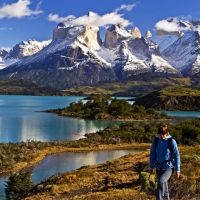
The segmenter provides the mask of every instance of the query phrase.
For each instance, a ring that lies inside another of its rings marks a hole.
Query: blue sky
[[[136,26],[140,28],[143,33],[147,30],[153,30],[156,23],[160,20],[170,17],[185,17],[193,19],[200,19],[200,0],[194,0],[140,0],[136,1],[130,0],[0,0],[0,47],[11,47],[20,41],[29,39],[44,40],[51,39],[53,30],[56,26],[56,21],[61,20],[61,17],[66,17],[73,14],[76,18],[85,15],[88,11],[92,11],[100,16],[112,13],[118,9],[118,15],[120,15],[122,19],[134,23],[129,26]],[[54,21],[49,19],[50,14],[58,17]]]

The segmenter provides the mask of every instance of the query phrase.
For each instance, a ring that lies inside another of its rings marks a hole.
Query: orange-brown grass
[[[94,200],[98,199],[109,200],[127,200],[131,199],[146,200],[151,200],[155,199],[155,196],[141,191],[141,184],[138,180],[140,171],[148,171],[149,149],[135,155],[131,154],[111,161],[107,161],[106,163],[97,165],[83,167],[75,171],[55,176],[35,187],[33,193],[25,200],[49,200],[65,199],[68,200],[72,199],[75,200]],[[180,147],[182,165],[181,168],[181,176],[178,180],[174,174],[170,181],[170,187],[172,198],[172,200],[187,200],[191,199],[196,200],[200,200],[200,170],[199,166],[200,162],[200,154],[199,156],[200,146],[192,146],[194,147],[184,146]]]

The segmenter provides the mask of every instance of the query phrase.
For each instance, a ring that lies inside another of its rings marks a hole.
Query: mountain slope
[[[144,74],[151,74],[151,76],[157,76],[161,74],[165,76],[179,76],[179,72],[165,60],[161,56],[158,46],[153,42],[148,40],[141,36],[139,28],[129,31],[118,25],[112,25],[106,32],[106,37],[104,42],[101,40],[98,27],[90,26],[69,26],[64,23],[60,23],[54,31],[52,42],[44,48],[32,56],[28,56],[0,71],[0,78],[21,79],[29,80],[42,87],[54,87],[60,89],[70,87],[76,87],[84,85],[94,85],[106,82],[126,80],[139,77]]]
[[[166,60],[172,65],[182,72],[183,74],[188,75],[193,75],[200,72],[200,32],[198,31],[193,32],[189,31],[191,32],[187,32],[184,34],[177,40],[171,45],[162,52],[163,55]]]

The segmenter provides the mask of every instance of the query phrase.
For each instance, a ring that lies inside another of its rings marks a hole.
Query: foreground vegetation
[[[41,160],[47,155],[49,154],[67,151],[81,151],[79,150],[88,151],[106,149],[119,149],[132,148],[136,141],[138,143],[137,148],[139,146],[143,147],[142,143],[150,143],[153,137],[157,132],[158,122],[153,122],[143,122],[133,123],[135,122],[124,123],[119,126],[110,127],[96,133],[86,134],[86,138],[81,139],[76,141],[72,141],[42,142],[38,142],[30,141],[13,144],[12,143],[6,144],[0,144],[0,175],[12,172],[16,172],[34,165]],[[200,119],[195,120],[185,121],[178,123],[170,125],[170,132],[179,144],[190,145],[200,145]]]
[[[155,183],[155,178],[154,174],[149,181],[148,167],[150,142],[152,141],[152,137],[156,134],[158,125],[155,121],[151,123],[147,122],[130,123],[124,123],[119,126],[111,127],[96,133],[87,134],[86,138],[75,141],[49,142],[47,143],[29,141],[16,144],[0,144],[1,158],[1,173],[16,172],[27,169],[36,164],[48,154],[63,152],[75,152],[116,149],[138,149],[142,151],[136,155],[130,155],[99,165],[81,167],[79,170],[63,174],[57,175],[35,186],[32,185],[30,173],[22,171],[21,173],[12,175],[7,183],[6,190],[8,199],[16,200],[26,198],[27,200],[38,199],[68,199],[81,200],[85,199],[89,200],[98,199],[114,199],[118,200],[137,199],[149,200],[154,199]],[[196,200],[200,199],[200,167],[199,169],[200,158],[199,154],[200,148],[200,119],[185,121],[180,123],[170,124],[170,133],[176,138],[180,148],[182,165],[181,169],[182,173],[181,177],[178,181],[174,176],[170,181],[172,200],[187,200],[191,199]],[[193,146],[183,146],[187,144]]]
[[[113,99],[112,100],[110,96],[100,95],[93,95],[89,97],[87,102],[85,104],[81,101],[77,103],[72,103],[67,107],[61,109],[51,110],[47,112],[50,112],[57,113],[57,114],[65,116],[84,118],[92,119],[96,119],[125,120],[156,119],[162,118],[166,118],[168,117],[164,114],[160,114],[153,109],[146,109],[142,106],[138,106],[132,105],[125,100],[121,99]]]
[[[95,142],[99,141],[101,143],[105,144],[114,143],[112,144],[119,143],[130,143],[134,142],[143,143],[150,143],[152,142],[152,138],[156,135],[159,122],[154,121],[150,122],[146,122],[140,122],[136,123],[134,122],[124,123],[119,126],[103,129],[105,130],[101,131],[91,134],[86,134],[87,138],[91,139],[90,140],[90,141]],[[192,120],[184,121],[179,123],[175,123],[170,125],[170,133],[176,140],[179,144],[188,145],[200,145],[200,119],[195,119],[197,120]]]
[[[154,193],[156,185],[155,172],[152,175],[149,180],[148,164],[149,158],[149,150],[147,150],[137,154],[132,154],[101,164],[90,166],[85,166],[75,171],[57,175],[35,186],[31,185],[30,175],[28,172],[26,178],[24,177],[24,173],[12,176],[10,180],[14,179],[21,191],[20,193],[16,191],[16,187],[13,187],[13,184],[8,184],[8,188],[16,192],[14,198],[14,199],[39,200],[68,199],[79,200],[93,200],[100,199],[109,200],[113,199],[118,200],[129,200],[133,199],[144,200],[151,200],[155,199]],[[170,191],[172,200],[199,200],[200,196],[200,170],[199,166],[200,158],[199,153],[200,149],[200,145],[196,146],[179,146],[180,150],[182,163],[181,170],[181,176],[178,180],[174,174],[170,180]],[[24,179],[27,180],[22,184],[18,183]],[[14,193],[9,193],[8,189],[8,195]],[[24,188],[28,188],[25,191]],[[22,185],[26,187],[21,187]]]

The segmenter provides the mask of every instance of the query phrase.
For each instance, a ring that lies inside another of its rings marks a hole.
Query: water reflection
[[[133,150],[114,150],[110,151],[98,151],[94,152],[76,153],[62,153],[48,156],[44,159],[33,169],[32,173],[32,180],[34,184],[36,184],[50,177],[59,173],[63,173],[71,171],[80,168],[81,166],[102,163],[108,160],[110,160],[126,155],[130,153],[136,153],[139,151]],[[5,184],[8,179],[7,177],[0,179],[0,198],[1,200],[5,200],[6,199],[5,194]]]
[[[95,132],[113,124],[113,122],[103,121],[98,121],[86,120],[76,119],[58,116],[51,114],[47,114],[42,113],[28,117],[24,116],[11,118],[4,118],[0,117],[0,142],[14,142],[32,140],[44,141],[61,140],[75,140],[84,137],[84,134],[90,132]]]
[[[41,97],[19,96],[0,96],[0,141],[5,143],[10,142],[17,142],[31,140],[43,141],[62,140],[76,140],[83,137],[85,133],[98,131],[117,122],[99,121],[85,120],[68,118],[49,113],[34,112],[40,110],[44,110],[52,108],[58,108],[67,106],[70,103],[79,101],[83,97]]]
[[[41,181],[50,177],[55,174],[62,173],[74,170],[81,167],[81,166],[102,163],[108,160],[110,160],[126,155],[130,153],[135,153],[139,151],[131,150],[117,150],[113,151],[101,151],[95,152],[75,153],[64,153],[47,156],[38,166],[37,165],[33,171],[33,174],[32,179],[35,184],[41,182]]]

